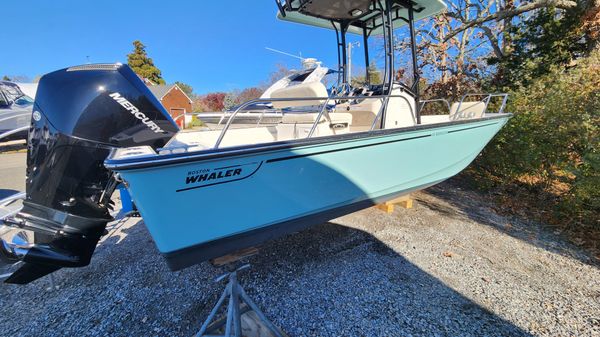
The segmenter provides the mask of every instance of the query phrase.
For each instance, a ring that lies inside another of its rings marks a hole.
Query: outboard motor
[[[8,283],[25,284],[63,267],[79,267],[88,265],[99,239],[105,232],[106,224],[114,219],[110,215],[110,198],[118,182],[114,176],[102,164],[112,150],[123,147],[150,146],[155,149],[162,147],[179,130],[167,112],[142,81],[126,64],[93,64],[72,67],[47,74],[40,79],[37,91],[28,138],[26,196],[23,202],[23,208],[14,216],[4,221],[2,228],[29,232],[34,235],[17,234],[14,240],[1,240],[0,245],[0,259],[12,261],[21,261],[20,267],[4,281]]]

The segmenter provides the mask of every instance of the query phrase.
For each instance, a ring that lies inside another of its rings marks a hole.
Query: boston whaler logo
[[[164,133],[164,131],[153,121],[142,112],[135,106],[125,98],[120,95],[121,94],[116,92],[109,95],[112,98],[118,103],[130,112],[133,116],[141,121],[149,128],[156,133]]]
[[[262,162],[252,162],[252,163],[215,168],[204,168],[196,170],[188,171],[185,180],[186,188],[178,189],[177,192],[224,183],[234,181],[241,180],[249,177],[255,173],[261,166]]]
[[[206,181],[225,178],[230,177],[238,176],[242,173],[242,169],[236,168],[237,169],[222,170],[210,172],[209,169],[199,171],[195,171],[189,172],[186,178],[186,184]]]

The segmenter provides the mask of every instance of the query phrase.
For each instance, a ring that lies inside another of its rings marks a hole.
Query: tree
[[[31,78],[29,76],[23,75],[13,75],[11,76],[10,76],[12,81],[15,82],[27,83],[32,82]]]
[[[127,55],[128,61],[128,65],[132,68],[134,72],[140,76],[149,80],[157,84],[164,84],[166,83],[162,77],[161,72],[154,64],[153,60],[149,58],[146,51],[146,47],[143,43],[138,40],[133,42],[134,49],[131,53]]]
[[[13,75],[7,76],[9,75],[4,75],[2,78],[2,80],[15,82],[27,83],[31,82],[31,78],[25,75]]]
[[[583,26],[582,27],[586,37],[590,41],[589,46],[591,51],[592,50],[600,45],[600,0],[589,0],[587,1],[582,1],[582,8],[584,8],[584,13],[582,17]]]
[[[240,104],[250,100],[259,98],[262,94],[263,92],[264,91],[257,87],[251,87],[245,89],[241,91],[237,97],[237,104]]]
[[[287,68],[284,64],[276,64],[276,70],[272,72],[269,74],[269,78],[265,84],[263,85],[264,87],[268,87],[291,73],[291,70]]]
[[[372,61],[367,69],[367,71],[369,75],[369,80],[370,84],[380,84],[382,83],[381,72],[377,68],[376,63]],[[367,84],[366,77],[362,75],[358,76],[356,76],[352,77],[352,84],[355,86],[362,86]]]
[[[223,105],[224,109],[229,110],[234,107],[237,103],[237,97],[238,99],[239,92],[235,91],[232,91],[225,94],[223,101]]]
[[[227,94],[223,92],[217,92],[213,93],[210,93],[198,98],[195,103],[193,109],[194,111],[201,112],[222,111],[225,107],[224,101]]]
[[[417,38],[417,50],[421,74],[431,85],[425,93],[427,95],[457,98],[469,91],[479,91],[482,85],[487,85],[492,77],[503,78],[504,67],[498,65],[506,58],[512,56],[519,39],[513,32],[523,28],[523,23],[540,12],[556,8],[557,20],[576,10],[577,2],[570,0],[447,0],[448,8],[447,12],[431,18],[419,21],[416,28]],[[403,64],[411,64],[410,53],[410,39],[407,33],[405,38],[395,41],[398,63]],[[566,25],[551,32],[560,36],[552,36],[552,41],[559,41],[567,30]],[[539,33],[535,30],[541,27],[525,27],[532,36]],[[512,60],[527,61],[527,56],[521,53]],[[597,31],[597,24],[587,31]],[[409,79],[413,75],[406,72],[405,76]],[[595,17],[595,12],[590,12],[590,17]],[[590,2],[597,2],[600,0],[586,0]],[[569,38],[564,40],[573,41]]]
[[[498,71],[494,82],[496,86],[513,88],[528,85],[535,79],[550,72],[553,66],[568,66],[580,56],[585,54],[589,47],[590,39],[581,38],[584,34],[581,18],[584,12],[578,8],[565,10],[560,13],[554,8],[542,8],[518,25],[513,25],[505,32],[505,36],[509,36],[511,44],[510,52],[506,52],[500,57],[490,57],[489,64],[498,64]]]
[[[192,112],[207,112],[211,110],[203,103],[202,97],[195,97],[192,102]]]
[[[456,11],[450,10],[447,15],[460,21],[461,25],[450,31],[446,35],[444,41],[449,40],[465,30],[476,27],[476,28],[483,27],[483,24],[492,21],[501,22],[505,25],[512,18],[537,9],[550,7],[554,8],[569,9],[577,7],[577,1],[565,0],[540,0],[528,1],[515,5],[515,0],[508,0],[498,7],[496,1],[484,1],[478,0],[476,1],[467,1],[464,8],[457,7],[452,1],[453,9],[459,9]],[[466,16],[463,14],[472,12],[474,7],[477,14],[473,17]]]
[[[176,81],[175,84],[187,95],[191,98],[194,96],[193,91],[193,87],[185,83],[178,81]]]

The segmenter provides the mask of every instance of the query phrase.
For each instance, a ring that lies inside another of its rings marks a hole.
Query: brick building
[[[150,90],[162,104],[179,126],[182,127],[183,117],[177,118],[185,113],[192,112],[192,101],[175,83],[170,85],[149,85],[148,87]]]

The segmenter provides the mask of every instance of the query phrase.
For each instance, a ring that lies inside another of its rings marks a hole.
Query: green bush
[[[600,226],[600,52],[596,51],[568,70],[552,69],[549,74],[539,77],[526,87],[518,89],[511,93],[507,111],[514,113],[514,117],[485,150],[475,164],[472,171],[490,185],[523,182],[523,178],[528,177],[529,185],[557,196],[554,211],[558,212],[561,220]]]
[[[192,116],[192,118],[190,122],[187,125],[188,128],[201,127],[207,126],[206,125],[206,124],[196,116]]]

